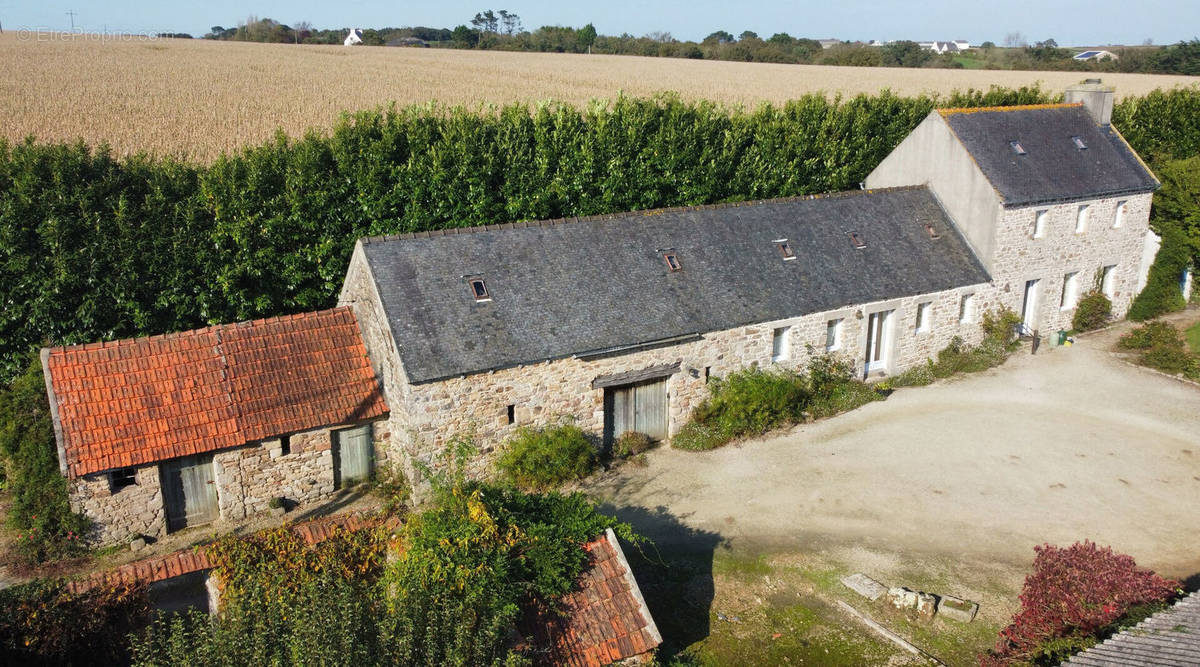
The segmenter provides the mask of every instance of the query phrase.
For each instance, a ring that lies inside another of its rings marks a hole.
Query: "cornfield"
[[[0,40],[0,136],[15,141],[31,136],[42,142],[83,141],[94,146],[106,142],[117,156],[145,152],[207,162],[221,154],[267,141],[278,129],[296,137],[310,130],[328,131],[343,111],[431,102],[470,107],[552,99],[577,105],[621,95],[644,96],[665,90],[676,90],[684,98],[751,107],[762,101],[780,103],[812,92],[851,95],[889,89],[901,95],[1041,84],[1046,91],[1058,91],[1081,78],[1081,73],[864,68],[759,64],[620,56],[545,54],[363,47],[277,45],[161,39],[108,39],[6,31]],[[1141,95],[1153,89],[1195,83],[1194,77],[1129,74],[1105,74],[1120,96]]]

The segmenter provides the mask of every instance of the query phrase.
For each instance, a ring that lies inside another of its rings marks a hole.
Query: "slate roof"
[[[1115,667],[1148,665],[1189,667],[1200,664],[1200,593],[1194,592],[1182,599],[1171,607],[1148,618],[1132,628],[1126,629],[1103,642],[1070,658],[1062,664],[1092,667]]]
[[[353,312],[347,307],[330,310],[212,327],[175,334],[55,348],[44,351],[43,360],[65,471],[72,477],[231,447],[283,434],[379,417],[388,411],[365,350]]]
[[[522,223],[362,240],[362,246],[410,382],[415,383],[788,318],[859,304],[988,282],[990,278],[930,192],[922,186],[824,196],[648,211],[570,220]],[[492,300],[477,303],[466,282],[472,275],[484,279]],[[784,262],[774,240],[787,238],[798,258]],[[661,253],[672,248],[683,268],[671,273]],[[857,250],[847,235],[859,231],[867,246]],[[941,237],[932,240],[925,225],[930,224]]]
[[[605,534],[584,545],[591,558],[590,566],[577,578],[577,589],[562,598],[559,612],[545,612],[530,619],[536,647],[541,651],[537,658],[538,664],[567,665],[574,667],[600,667],[645,654],[659,646],[662,639],[613,531],[608,528]]]
[[[1008,207],[1097,197],[1150,192],[1160,184],[1115,129],[1098,125],[1081,104],[1059,104],[971,109],[944,109],[939,112]],[[1079,136],[1088,147],[1084,150],[1078,149],[1071,138]],[[1009,144],[1018,141],[1027,154],[1018,155]]]

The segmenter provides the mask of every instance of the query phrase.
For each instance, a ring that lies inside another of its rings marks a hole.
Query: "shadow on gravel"
[[[598,509],[632,525],[635,531],[655,541],[640,548],[630,547],[625,548],[627,558],[664,641],[659,651],[659,660],[666,662],[692,644],[709,636],[710,611],[714,596],[713,565],[714,553],[724,540],[719,534],[689,527],[665,508],[619,507],[603,503]]]

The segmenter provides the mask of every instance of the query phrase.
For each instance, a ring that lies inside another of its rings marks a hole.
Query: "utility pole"
[[[74,32],[75,28],[74,17],[78,14],[72,10],[69,10],[65,13],[70,17],[71,31]]]

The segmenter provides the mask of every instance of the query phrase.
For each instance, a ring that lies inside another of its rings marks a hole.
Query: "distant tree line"
[[[953,68],[1151,73],[1200,75],[1200,38],[1167,46],[1113,47],[1116,59],[1076,61],[1074,50],[1059,47],[1054,38],[1028,44],[1019,32],[1007,35],[1002,48],[989,41],[964,53],[937,54],[908,39],[880,45],[846,41],[824,49],[819,41],[779,32],[764,39],[750,29],[737,34],[718,29],[699,42],[677,40],[668,32],[653,32],[639,37],[628,33],[615,36],[599,35],[591,23],[581,27],[545,26],[525,31],[520,16],[507,10],[479,11],[469,22],[453,29],[422,27],[363,29],[363,45],[420,45],[450,48],[540,52],[609,54],[752,62],[860,66]],[[341,44],[349,29],[316,30],[306,23],[289,26],[267,18],[251,18],[233,29],[214,25],[205,39],[306,44]]]

